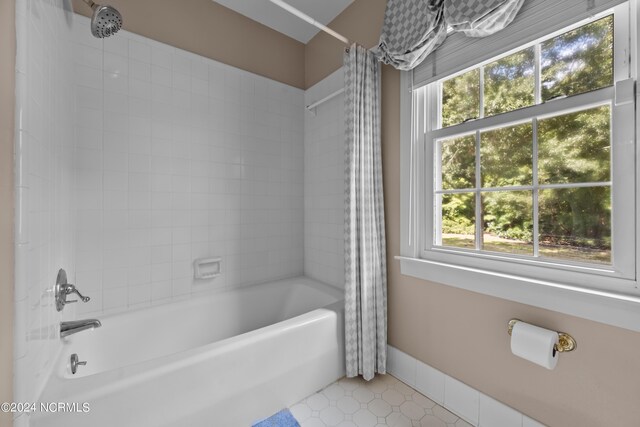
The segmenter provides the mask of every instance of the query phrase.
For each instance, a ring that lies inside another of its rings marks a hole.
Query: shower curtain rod
[[[345,88],[341,88],[323,98],[311,104],[306,106],[306,107],[309,111],[314,112],[313,110],[320,105],[339,95],[344,92]]]
[[[352,45],[348,38],[345,37],[306,14],[290,5],[282,0],[270,0],[271,2],[303,20],[312,25],[327,33],[332,36],[349,46]]]

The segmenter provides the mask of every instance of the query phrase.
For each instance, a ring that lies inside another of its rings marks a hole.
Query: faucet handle
[[[67,301],[67,295],[75,293],[79,297],[81,301],[85,303],[90,301],[90,297],[86,297],[82,295],[74,285],[67,282],[67,277],[66,273],[63,269],[59,269],[58,275],[55,287],[55,295],[56,307],[57,311],[62,311],[65,305],[69,303],[74,303],[79,300],[71,300]]]
[[[73,293],[77,294],[80,299],[85,303],[89,301],[90,301],[90,297],[87,297],[83,296],[73,284],[66,284],[64,287],[64,291],[66,295],[69,295]],[[66,301],[66,303],[77,302],[77,300],[73,300],[71,301]]]

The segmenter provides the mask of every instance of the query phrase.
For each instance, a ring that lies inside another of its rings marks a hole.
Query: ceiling
[[[319,32],[317,28],[284,10],[267,0],[214,0],[220,4],[231,9],[305,44]],[[307,14],[317,21],[326,25],[331,21],[353,2],[353,0],[284,0],[292,6]]]

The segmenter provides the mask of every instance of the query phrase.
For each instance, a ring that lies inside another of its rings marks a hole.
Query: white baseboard
[[[394,376],[474,426],[479,427],[544,427],[544,425],[508,406],[451,377],[391,346],[388,346],[387,359],[387,371]]]

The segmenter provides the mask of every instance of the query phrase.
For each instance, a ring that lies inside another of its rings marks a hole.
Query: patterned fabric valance
[[[443,0],[388,0],[386,8],[383,28],[377,52],[382,62],[392,65],[397,69],[406,70],[412,69],[424,60],[426,56],[444,41],[446,37],[446,29]]]
[[[476,1],[445,0],[445,19],[448,26],[455,32],[461,32],[470,37],[484,37],[492,34],[504,28],[511,23],[522,6],[524,0],[498,0]]]
[[[470,37],[484,37],[501,30],[511,23],[522,6],[524,0],[389,0],[386,7],[384,22],[377,53],[381,61],[401,70],[411,70],[418,65],[445,40],[448,28],[455,32],[461,32]]]

